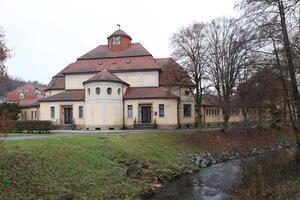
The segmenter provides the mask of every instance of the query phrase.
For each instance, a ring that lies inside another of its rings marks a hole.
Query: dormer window
[[[119,45],[120,43],[120,36],[113,36],[113,37],[112,41],[113,45]]]

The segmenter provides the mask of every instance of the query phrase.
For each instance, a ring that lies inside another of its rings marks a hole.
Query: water
[[[210,167],[206,168],[195,174],[187,175],[175,180],[160,190],[151,200],[222,200],[228,198],[228,194],[234,185],[239,183],[241,181],[242,173],[241,162],[238,160],[233,160],[222,163],[216,164]]]

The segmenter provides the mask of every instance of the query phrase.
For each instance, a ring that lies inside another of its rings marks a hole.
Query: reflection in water
[[[240,161],[236,160],[232,160],[224,163],[220,163],[207,168],[202,170],[201,172],[190,175],[184,176],[180,178],[175,180],[159,191],[151,200],[220,200],[227,199],[228,192],[232,189],[233,185],[234,185],[240,182],[242,173],[241,165]]]

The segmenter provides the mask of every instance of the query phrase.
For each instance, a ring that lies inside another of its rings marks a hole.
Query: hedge
[[[26,132],[30,133],[34,132],[43,133],[47,133],[54,128],[53,127],[52,121],[48,121],[32,120],[27,120],[25,121],[16,121],[14,125],[14,131],[17,132]]]

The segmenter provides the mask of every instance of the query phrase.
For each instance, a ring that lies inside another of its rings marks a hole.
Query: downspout
[[[180,109],[181,95],[181,85],[179,88],[179,95],[177,107],[177,114],[178,128],[181,128],[180,119]]]
[[[125,104],[123,96],[124,96],[124,85],[122,85],[122,97],[123,111],[123,115],[122,119],[123,123],[123,129],[125,129]]]
[[[204,105],[203,112],[203,124],[206,125],[206,107]]]

